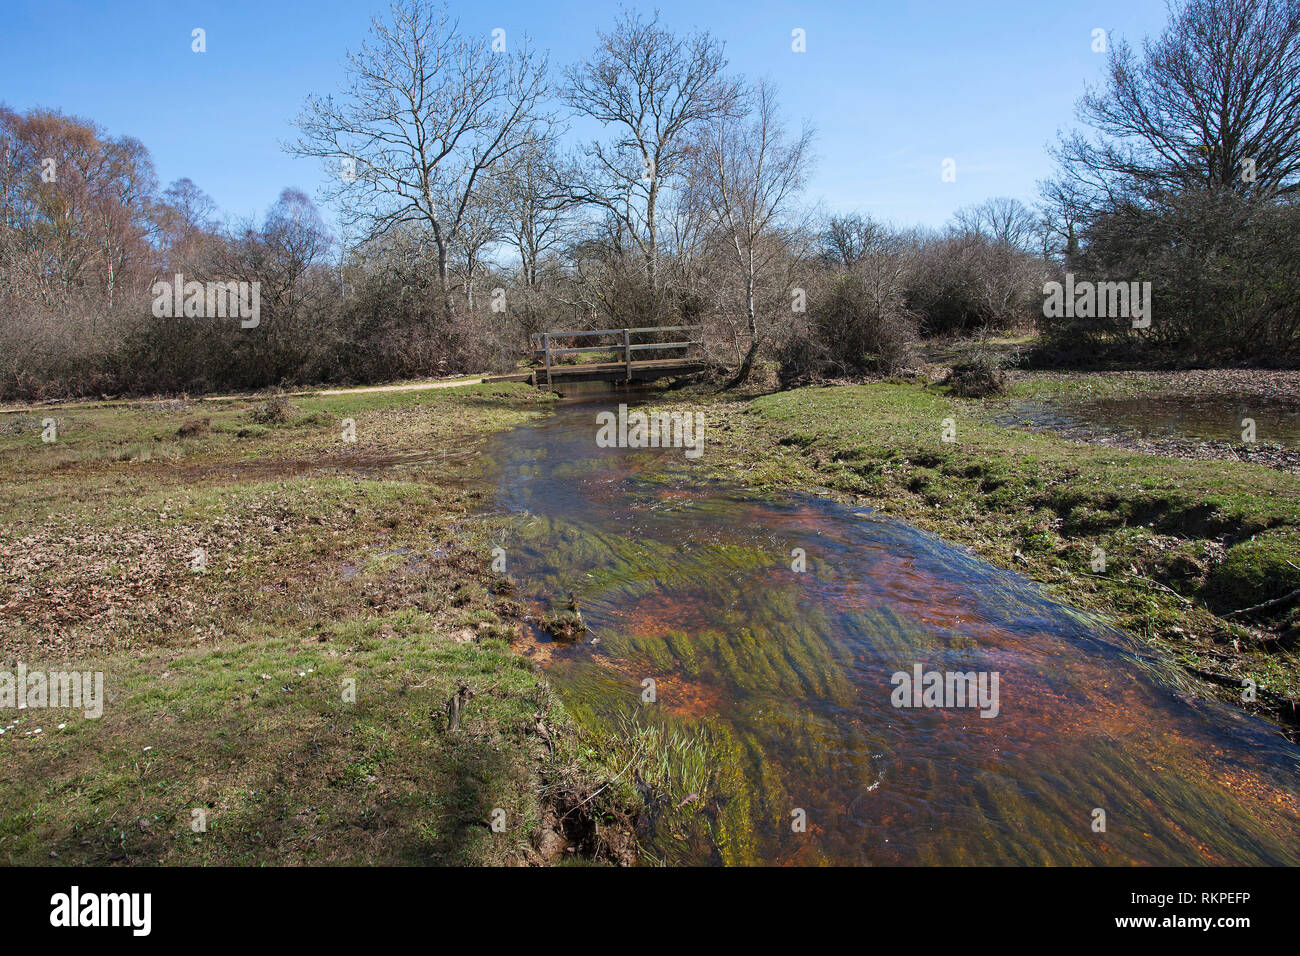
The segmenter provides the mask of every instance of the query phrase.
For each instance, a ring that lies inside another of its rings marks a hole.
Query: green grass
[[[498,864],[542,861],[542,838],[562,801],[598,790],[613,760],[575,726],[531,665],[508,649],[522,608],[493,592],[490,553],[500,529],[478,509],[477,444],[491,431],[524,422],[550,399],[523,385],[295,397],[284,421],[257,414],[264,397],[195,403],[63,406],[9,415],[58,418],[58,441],[42,443],[38,426],[0,429],[0,595],[3,668],[102,670],[107,700],[99,720],[62,710],[0,711],[0,815],[0,863],[248,864],[291,863]],[[583,819],[625,824],[630,812],[610,788],[587,806]],[[472,692],[457,733],[447,732],[446,704],[462,685]],[[343,441],[344,418],[355,423],[356,442]],[[344,699],[345,681],[355,681],[355,701]],[[196,549],[205,553],[201,572],[192,567]]]
[[[541,823],[536,779],[547,751],[533,728],[539,711],[561,726],[550,693],[500,639],[458,643],[424,616],[398,615],[345,622],[330,631],[310,630],[179,653],[160,651],[85,665],[104,668],[112,698],[100,720],[30,710],[5,738],[4,811],[0,818],[0,858],[7,862],[214,864],[375,862],[425,864],[501,863],[535,857],[529,841]],[[478,689],[456,734],[447,733],[443,705],[462,682]],[[494,808],[504,809],[507,830],[495,833],[489,825]],[[344,700],[345,681],[355,681],[355,703]],[[204,832],[195,832],[197,810],[206,816]],[[41,737],[23,738],[20,733],[41,726]]]

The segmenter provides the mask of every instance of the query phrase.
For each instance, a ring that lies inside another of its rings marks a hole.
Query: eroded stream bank
[[[564,402],[552,416],[499,435],[487,447],[497,508],[516,517],[507,566],[523,597],[540,610],[579,609],[588,630],[573,641],[556,641],[535,630],[522,651],[540,660],[570,711],[589,727],[628,740],[628,774],[652,806],[643,842],[652,861],[741,863],[1300,863],[1297,770],[1300,752],[1261,721],[1185,692],[1175,671],[1142,652],[1126,636],[1044,595],[1035,586],[893,518],[811,497],[766,497],[709,476],[709,454],[693,463],[680,450],[597,448],[596,412],[618,405],[615,399]],[[892,675],[922,670],[999,676],[996,717],[968,707],[894,707]]]

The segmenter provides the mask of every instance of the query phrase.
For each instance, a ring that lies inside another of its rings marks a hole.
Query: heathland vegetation
[[[54,110],[0,111],[0,398],[21,399],[264,388],[502,371],[517,365],[531,333],[548,329],[700,324],[719,381],[803,382],[916,369],[918,343],[938,337],[1012,330],[1041,333],[1032,359],[1051,364],[1120,362],[1132,365],[1293,364],[1300,356],[1300,230],[1295,198],[1300,171],[1300,15],[1293,0],[1189,0],[1175,9],[1164,33],[1135,49],[1119,40],[1110,48],[1107,81],[1080,100],[1076,126],[1054,149],[1058,170],[1033,206],[1000,196],[960,211],[945,229],[895,228],[860,212],[824,213],[800,201],[814,162],[815,131],[783,119],[775,87],[731,74],[722,42],[707,32],[675,33],[654,18],[624,12],[583,61],[558,70],[525,42],[502,51],[494,38],[471,36],[426,0],[401,0],[349,62],[342,95],[307,97],[289,150],[325,163],[337,231],[303,192],[287,187],[261,221],[225,222],[200,185],[183,178],[160,190],[146,144]],[[178,275],[186,283],[258,283],[261,310],[255,328],[195,309],[178,316],[156,306]],[[997,387],[997,360],[981,350],[957,376],[972,389]],[[1047,283],[1077,283],[1098,292],[1045,311]],[[574,146],[561,133],[574,117],[597,122],[601,136]],[[1148,283],[1155,315],[1141,318],[1118,294]]]
[[[309,389],[515,370],[535,331],[700,324],[709,371],[656,399],[706,416],[706,452],[690,468],[758,491],[814,491],[891,513],[1103,615],[1181,668],[1188,685],[1294,729],[1300,690],[1300,460],[1293,449],[1227,441],[1184,447],[1079,441],[1014,426],[1007,409],[1029,399],[1093,396],[1161,399],[1208,391],[1294,402],[1300,351],[1300,4],[1293,0],[1183,0],[1141,49],[1114,43],[1104,84],[1085,95],[1034,203],[999,196],[959,211],[944,229],[900,228],[861,212],[810,209],[803,195],[814,169],[815,130],[783,118],[774,86],[733,75],[719,39],[628,12],[599,34],[588,59],[558,69],[524,43],[501,52],[424,0],[397,0],[340,78],[341,94],[307,96],[289,149],[331,171],[324,198],[287,187],[259,221],[230,222],[189,178],[161,187],[144,143],[56,110],[0,111],[0,399],[18,404],[0,419],[0,609],[6,655],[103,673],[114,697],[101,720],[54,722],[29,710],[0,719],[0,863],[543,862],[578,854],[627,863],[641,808],[702,815],[719,772],[701,737],[639,724],[597,734],[510,645],[543,619],[490,556],[507,537],[506,522],[481,506],[483,438],[546,412],[552,397],[519,384],[333,393]],[[601,136],[574,146],[563,130],[576,117]]]

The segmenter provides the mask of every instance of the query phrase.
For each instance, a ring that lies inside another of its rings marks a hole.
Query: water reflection
[[[1300,402],[1261,396],[1223,395],[1121,397],[1081,400],[1059,399],[1040,399],[1017,403],[997,419],[1003,425],[1025,424],[1087,434],[1130,434],[1145,438],[1186,438],[1238,442],[1242,440],[1245,418],[1255,421],[1255,441],[1278,444],[1291,448],[1300,448]]]

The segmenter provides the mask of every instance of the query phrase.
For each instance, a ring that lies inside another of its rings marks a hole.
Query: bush
[[[182,438],[187,438],[192,437],[206,433],[210,431],[211,422],[209,418],[190,420],[181,425],[177,431],[177,437]]]
[[[297,407],[293,405],[286,395],[276,395],[247,412],[248,417],[257,425],[273,425],[285,423],[297,413]]]
[[[1041,313],[1042,285],[1046,270],[1045,261],[1013,246],[979,234],[955,233],[923,242],[906,280],[905,306],[920,317],[920,333],[925,336],[958,335],[985,328],[1006,330],[1033,326]]]
[[[889,295],[879,295],[860,275],[848,274],[837,279],[826,293],[815,298],[809,311],[807,323],[797,327],[778,346],[781,379],[787,382],[803,378],[860,375],[866,373],[895,374],[914,368],[918,362],[915,325],[911,316],[896,305]]]
[[[1103,360],[1155,364],[1190,365],[1236,363],[1291,365],[1300,360],[1300,209],[1294,205],[1253,202],[1227,191],[1203,190],[1164,197],[1150,207],[1129,206],[1097,216],[1085,231],[1083,253],[1070,265],[1077,281],[1151,282],[1152,314],[1149,329],[1134,329],[1127,317],[1067,317],[1041,320],[1044,338],[1039,360],[1083,365]]]
[[[987,357],[981,357],[970,361],[959,363],[953,366],[945,382],[955,394],[961,397],[981,398],[1001,393],[1005,389],[1006,379],[1005,372],[997,361]]]

